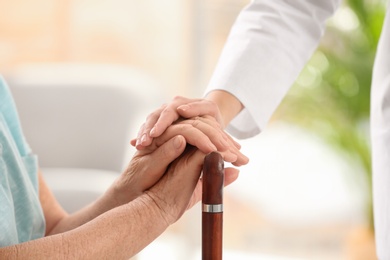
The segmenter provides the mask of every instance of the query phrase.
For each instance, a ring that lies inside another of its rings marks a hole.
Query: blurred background
[[[242,167],[239,179],[231,186],[225,189],[224,259],[375,259],[371,199],[371,169],[369,135],[369,100],[372,66],[384,16],[385,0],[345,0],[335,15],[329,20],[327,30],[318,48],[274,115],[268,127],[257,137],[241,141],[242,149],[251,159],[249,165]],[[0,2],[0,73],[7,79],[17,95],[17,101],[37,95],[35,91],[25,92],[26,85],[43,86],[52,90],[54,85],[71,86],[104,85],[131,89],[137,108],[130,108],[138,117],[132,121],[119,143],[125,143],[123,164],[135,150],[126,145],[135,134],[147,114],[174,96],[201,97],[211,75],[230,28],[239,12],[248,2],[243,0],[152,1],[112,0],[20,0],[4,1]],[[164,256],[170,259],[200,259],[201,225],[200,206],[195,206],[176,224],[133,259],[153,259]],[[31,110],[21,108],[22,122],[36,151],[40,149],[34,140],[37,114],[31,114]],[[43,167],[64,167],[45,158],[45,153],[53,153],[46,147],[39,154]],[[109,109],[114,101],[107,98],[99,103]],[[51,109],[44,107],[39,116],[46,118]],[[66,165],[66,167],[85,167],[81,165]],[[109,170],[120,172],[120,166]],[[87,180],[86,185],[96,185]],[[101,166],[87,166],[97,169]]]

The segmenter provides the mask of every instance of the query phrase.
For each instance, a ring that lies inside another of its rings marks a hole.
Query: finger
[[[151,144],[152,140],[152,139],[149,134],[149,133],[151,129],[157,121],[162,111],[165,109],[166,105],[162,105],[160,108],[154,111],[150,114],[147,116],[146,120],[141,127],[137,135],[136,145],[134,146],[138,149],[141,149]]]
[[[185,118],[190,118],[198,116],[209,115],[213,117],[221,124],[222,124],[222,118],[218,107],[217,104],[209,100],[201,99],[203,100],[196,101],[182,105],[177,108],[179,115]]]
[[[237,160],[231,163],[235,166],[239,167],[245,165],[249,163],[249,158],[240,152],[238,155]]]
[[[210,141],[209,137],[200,130],[194,127],[190,124],[176,124],[178,125],[173,125],[168,128],[162,135],[155,139],[156,146],[159,146],[174,136],[181,135],[185,138],[186,142],[196,147],[204,153],[209,153],[213,151],[217,151],[216,146]]]
[[[186,144],[185,138],[181,135],[177,135],[166,142],[159,147],[152,153],[151,152],[150,157],[152,157],[152,162],[159,162],[157,163],[151,163],[151,169],[162,167],[158,165],[162,165],[165,169],[168,165],[182,154],[185,148]]]
[[[198,116],[210,115],[210,116],[214,117],[221,126],[223,125],[222,117],[218,108],[217,104],[209,100],[198,100],[200,101],[196,101],[186,104],[182,105],[177,108],[179,115],[185,118],[190,118]],[[240,149],[241,145],[237,142],[234,139],[230,138],[237,148]]]
[[[182,188],[188,189],[186,193],[188,196],[187,201],[187,205],[194,192],[199,189],[198,187],[201,173],[203,166],[204,158],[207,155],[198,150],[195,150],[192,155],[188,158],[186,163],[181,165],[181,168],[177,168],[176,174],[177,184],[186,185]]]
[[[225,161],[235,163],[236,167],[247,163],[248,158],[239,151],[226,133],[222,130],[217,122],[212,117],[198,117],[194,119],[183,120],[178,124],[170,126],[163,135],[158,138],[156,142],[157,146],[176,135],[181,134],[185,137],[187,142],[201,150],[202,152],[207,153],[214,151],[219,151]]]
[[[225,172],[224,185],[225,187],[229,185],[235,181],[236,181],[239,176],[239,170],[235,168],[229,167],[227,168],[225,168]]]
[[[142,172],[144,173],[140,182],[141,187],[142,191],[146,190],[156,183],[161,177],[164,173],[169,165],[171,163],[182,154],[185,148],[186,144],[184,137],[179,135],[174,137],[159,147],[152,153],[142,158],[142,162],[144,162],[145,168]]]
[[[184,120],[180,123],[186,124],[190,124],[198,129],[204,133],[217,148],[223,157],[225,161],[230,162],[234,162],[234,166],[241,166],[246,164],[249,162],[249,158],[243,154],[240,150],[241,146],[231,137],[221,129],[219,124],[214,119],[209,116],[205,116],[203,117],[197,117],[193,119]]]
[[[143,135],[144,131],[145,123],[143,123],[140,128],[137,134],[135,146],[138,150],[137,146],[138,147],[140,145],[141,141],[141,136]]]
[[[235,140],[234,139],[234,138],[229,135],[227,135],[227,137],[229,140],[230,141],[234,144],[237,149],[241,149],[241,145]]]
[[[163,176],[159,182],[146,192],[158,205],[166,219],[167,223],[170,224],[174,223],[185,211],[197,184],[200,176],[205,154],[196,149],[190,149],[184,153],[184,155],[171,164],[167,173]]]
[[[216,128],[220,128],[223,132],[223,125],[222,127],[221,123],[217,122],[215,118],[210,116],[211,115],[204,115],[200,117],[197,118],[200,118],[205,121],[206,121],[210,124],[213,124]],[[226,141],[234,145],[237,149],[241,149],[241,145],[230,136],[231,135],[225,134],[223,135]]]
[[[170,106],[167,107],[167,108],[163,110],[160,116],[157,121],[154,125],[149,133],[150,136],[154,138],[160,136],[167,128],[168,127],[179,118],[179,114]]]
[[[249,162],[249,158],[245,155],[239,150],[233,150],[235,151],[231,151],[231,152],[236,154],[237,156],[237,157],[236,161],[232,162],[233,165],[238,167],[244,165],[248,164]]]
[[[181,123],[185,124],[189,124],[203,133],[217,149],[223,157],[225,161],[231,162],[235,162],[238,158],[239,150],[235,148],[235,146],[225,140],[230,140],[226,137],[226,133],[220,129],[219,124],[214,120],[210,123],[207,118],[197,117],[198,118],[186,120]],[[199,139],[195,139],[196,143],[192,143],[188,140],[189,143],[193,145],[198,147],[198,142],[202,143],[204,141]],[[213,122],[218,125],[214,127],[212,125]]]
[[[179,96],[176,96],[166,108],[161,112],[160,116],[149,133],[152,138],[157,137],[161,135],[170,125],[178,119],[180,118],[180,116],[177,110],[177,106],[178,107],[185,104],[189,102],[197,101],[197,99],[190,99]]]
[[[226,145],[231,146],[229,145],[234,145],[238,150],[241,149],[241,145],[236,141],[229,135],[224,131],[221,124],[217,122],[215,118],[214,118],[209,115],[206,115],[202,116],[197,116],[191,119],[187,119],[190,120],[200,120],[208,124],[213,126],[217,129],[220,129],[221,134],[221,138],[225,139],[223,140],[225,141],[220,141],[222,142]],[[182,122],[184,123],[187,121],[185,120]]]
[[[210,140],[217,148],[220,151],[224,151],[228,149],[230,145],[230,143],[228,143],[226,135],[219,125],[215,120],[208,120],[207,118],[199,117],[195,117],[195,118],[182,121],[181,123],[184,124],[189,124],[195,128],[196,128],[206,135]]]
[[[217,129],[220,129],[222,134],[221,136],[224,138],[225,142],[223,143],[229,143],[229,145],[234,145],[237,149],[241,149],[241,145],[236,141],[228,134],[224,131],[222,125],[216,121],[216,119],[208,115],[203,115],[205,116],[197,116],[192,119],[200,120],[208,124],[213,126]],[[189,119],[187,120],[192,120],[190,119]],[[185,123],[185,120],[184,121]]]

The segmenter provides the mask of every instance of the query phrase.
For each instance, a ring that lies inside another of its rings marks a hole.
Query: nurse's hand
[[[142,149],[151,144],[153,138],[160,136],[170,125],[180,118],[190,118],[198,116],[209,115],[215,118],[218,123],[222,125],[222,118],[218,106],[214,102],[204,99],[190,99],[179,96],[177,96],[168,104],[164,105],[150,114],[147,118],[145,122],[141,127],[136,138],[135,147],[138,149]],[[239,144],[235,144],[239,149]]]
[[[137,138],[132,140],[131,144],[139,150],[141,150],[150,145],[153,139],[161,135],[166,130],[168,126],[185,118],[189,118],[194,117],[198,119],[205,118],[213,118],[217,124],[215,124],[215,129],[219,129],[219,134],[209,135],[214,132],[210,132],[204,133],[208,136],[202,136],[197,139],[193,139],[198,143],[190,143],[205,153],[209,152],[202,149],[202,144],[210,144],[210,140],[216,147],[217,151],[221,153],[225,161],[232,162],[235,166],[243,165],[248,163],[248,158],[239,151],[241,146],[222,130],[221,117],[218,107],[215,102],[204,99],[190,99],[182,97],[175,97],[170,104],[164,105],[149,115],[144,123],[139,130]],[[231,161],[226,155],[230,153],[236,154],[236,161]]]
[[[156,141],[156,145],[161,145],[174,136],[181,135],[185,137],[187,143],[196,147],[204,153],[206,154],[214,151],[218,151],[226,162],[229,162],[236,166],[240,166],[248,163],[249,159],[239,151],[240,146],[227,134],[222,130],[219,124],[213,116],[204,116],[200,117],[198,116],[190,119],[183,119],[181,118],[177,120],[171,125],[160,135],[154,138]],[[131,145],[136,145],[136,141],[135,139],[131,141]],[[149,145],[138,150],[139,151],[146,149]]]

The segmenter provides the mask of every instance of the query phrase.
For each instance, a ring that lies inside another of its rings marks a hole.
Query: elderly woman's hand
[[[150,145],[141,150],[137,150],[126,169],[109,190],[109,194],[116,200],[115,204],[120,205],[128,202],[134,199],[151,187],[162,177],[171,163],[182,154],[187,144],[198,148],[203,155],[218,150],[226,161],[231,162],[238,165],[237,162],[246,163],[248,160],[238,149],[234,144],[234,141],[225,133],[220,129],[219,125],[213,117],[197,117],[195,118],[180,121],[168,127],[166,131],[161,135],[153,140]],[[216,135],[221,142],[210,142]]]
[[[200,200],[202,195],[202,181],[200,177],[203,165],[205,155],[199,150],[193,147],[188,147],[183,155],[182,155],[171,164],[168,170],[164,175],[153,187],[148,190],[144,194],[153,200],[168,225],[172,224],[178,220],[186,210],[190,208]],[[237,179],[239,171],[233,168],[225,168],[225,179],[224,186],[228,185]]]

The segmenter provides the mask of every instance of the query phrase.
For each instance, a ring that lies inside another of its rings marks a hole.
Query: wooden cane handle
[[[202,181],[203,182],[202,193],[202,260],[222,260],[222,253],[223,207],[223,197],[224,175],[224,166],[222,157],[218,152],[213,152],[205,157],[204,161]]]

